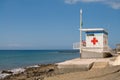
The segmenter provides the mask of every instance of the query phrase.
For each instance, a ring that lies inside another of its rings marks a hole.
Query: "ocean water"
[[[80,57],[79,56],[79,51],[75,50],[0,50],[0,70],[10,69],[24,67],[30,66],[38,64],[48,64],[60,62],[71,59],[76,58]]]

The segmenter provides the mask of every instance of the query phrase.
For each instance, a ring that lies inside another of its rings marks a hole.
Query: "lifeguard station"
[[[82,29],[82,10],[80,10],[80,42],[78,43],[74,43],[73,48],[76,49],[80,49],[80,57],[83,58],[101,58],[106,57],[110,55],[110,50],[108,44],[108,33],[105,29],[101,28],[96,28]],[[85,35],[85,39],[83,42],[82,38],[83,34],[82,36],[82,32],[86,32],[85,33],[84,37]]]
[[[93,28],[89,29],[82,29],[83,32],[84,30],[86,39],[84,42],[87,42],[83,44],[85,45],[80,46],[82,47],[81,50],[82,50],[81,55],[82,58],[98,58],[107,57],[109,52],[108,41],[108,32],[102,28]]]

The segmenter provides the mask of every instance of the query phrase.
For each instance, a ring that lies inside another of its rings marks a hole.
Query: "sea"
[[[65,61],[66,60],[75,59],[73,58],[78,58],[80,55],[78,50],[0,50],[0,71],[2,70],[6,70],[10,69],[19,68],[24,67],[22,68],[34,65],[43,64],[51,64]]]

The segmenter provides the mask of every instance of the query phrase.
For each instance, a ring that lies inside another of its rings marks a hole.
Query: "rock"
[[[14,74],[16,74],[24,72],[26,70],[23,68],[19,68],[10,70],[8,70]]]
[[[119,55],[112,64],[114,66],[120,65],[120,55]]]
[[[13,72],[6,70],[4,70],[0,73],[5,74],[3,73],[9,74],[13,74]]]
[[[92,69],[97,69],[104,68],[109,66],[109,62],[94,62],[93,67],[92,65]]]
[[[18,72],[15,74],[13,74],[4,78],[5,79],[0,79],[1,80],[43,80],[45,76],[46,77],[52,76],[58,74],[56,73],[57,67],[57,66],[53,64],[49,64],[47,65],[42,65],[35,67],[29,67],[24,70],[22,69],[21,71],[21,68],[16,70],[17,69],[13,69],[12,72]],[[4,73],[6,73],[5,70]]]
[[[10,75],[11,74],[4,73],[0,73],[0,80],[5,78],[6,77]]]

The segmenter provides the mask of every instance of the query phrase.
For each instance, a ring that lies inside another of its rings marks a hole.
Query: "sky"
[[[117,45],[116,44],[120,43],[120,0],[0,0],[0,49],[51,49],[72,49],[72,46],[74,42],[79,42],[79,35],[80,9],[84,10],[83,11],[83,28],[105,28],[109,33],[109,46],[113,48]]]

